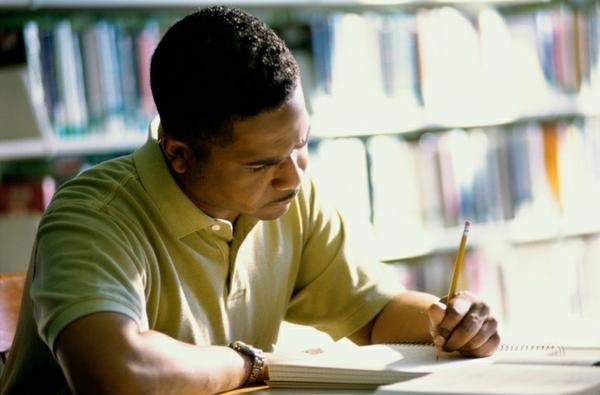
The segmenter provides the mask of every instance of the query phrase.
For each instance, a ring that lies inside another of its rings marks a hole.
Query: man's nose
[[[284,191],[293,190],[299,187],[306,167],[307,162],[305,156],[296,152],[295,152],[279,165],[278,173],[276,177],[273,181],[273,188]]]

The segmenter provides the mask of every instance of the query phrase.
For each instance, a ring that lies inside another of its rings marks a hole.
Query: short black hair
[[[253,116],[265,111],[277,108],[290,99],[299,83],[299,69],[296,61],[283,40],[265,23],[256,17],[239,9],[222,6],[214,6],[199,10],[184,17],[168,29],[152,55],[150,78],[152,92],[164,132],[193,146],[219,143],[224,144],[231,141],[231,122]]]

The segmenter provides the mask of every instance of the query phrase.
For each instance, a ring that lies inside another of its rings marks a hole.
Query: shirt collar
[[[173,231],[176,237],[180,239],[192,233],[214,225],[216,221],[201,211],[184,193],[178,186],[170,172],[157,140],[157,128],[159,123],[154,120],[149,127],[149,137],[145,144],[134,153],[133,158],[142,184],[160,211],[162,218]]]

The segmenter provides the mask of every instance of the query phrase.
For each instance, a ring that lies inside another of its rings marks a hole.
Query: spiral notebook
[[[301,353],[294,355],[274,355],[269,361],[269,387],[274,388],[327,388],[350,389],[373,389],[381,385],[410,380],[445,370],[467,368],[477,366],[493,366],[551,365],[585,365],[592,366],[600,360],[600,348],[585,348],[577,349],[557,346],[539,345],[502,345],[494,356],[483,358],[465,358],[455,354],[443,354],[440,358],[436,358],[436,347],[428,344],[394,344],[359,346],[345,344],[331,347],[317,353]]]

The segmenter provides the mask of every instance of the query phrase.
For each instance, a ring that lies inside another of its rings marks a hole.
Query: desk
[[[361,390],[326,390],[304,389],[264,389],[254,393],[261,395],[295,395],[299,394],[306,395],[362,395],[373,394],[373,391]]]
[[[329,390],[307,389],[270,389],[265,385],[238,389],[221,394],[222,395],[235,395],[242,394],[265,395],[284,395],[291,394],[314,395],[362,395],[371,394],[374,392],[367,390]]]

